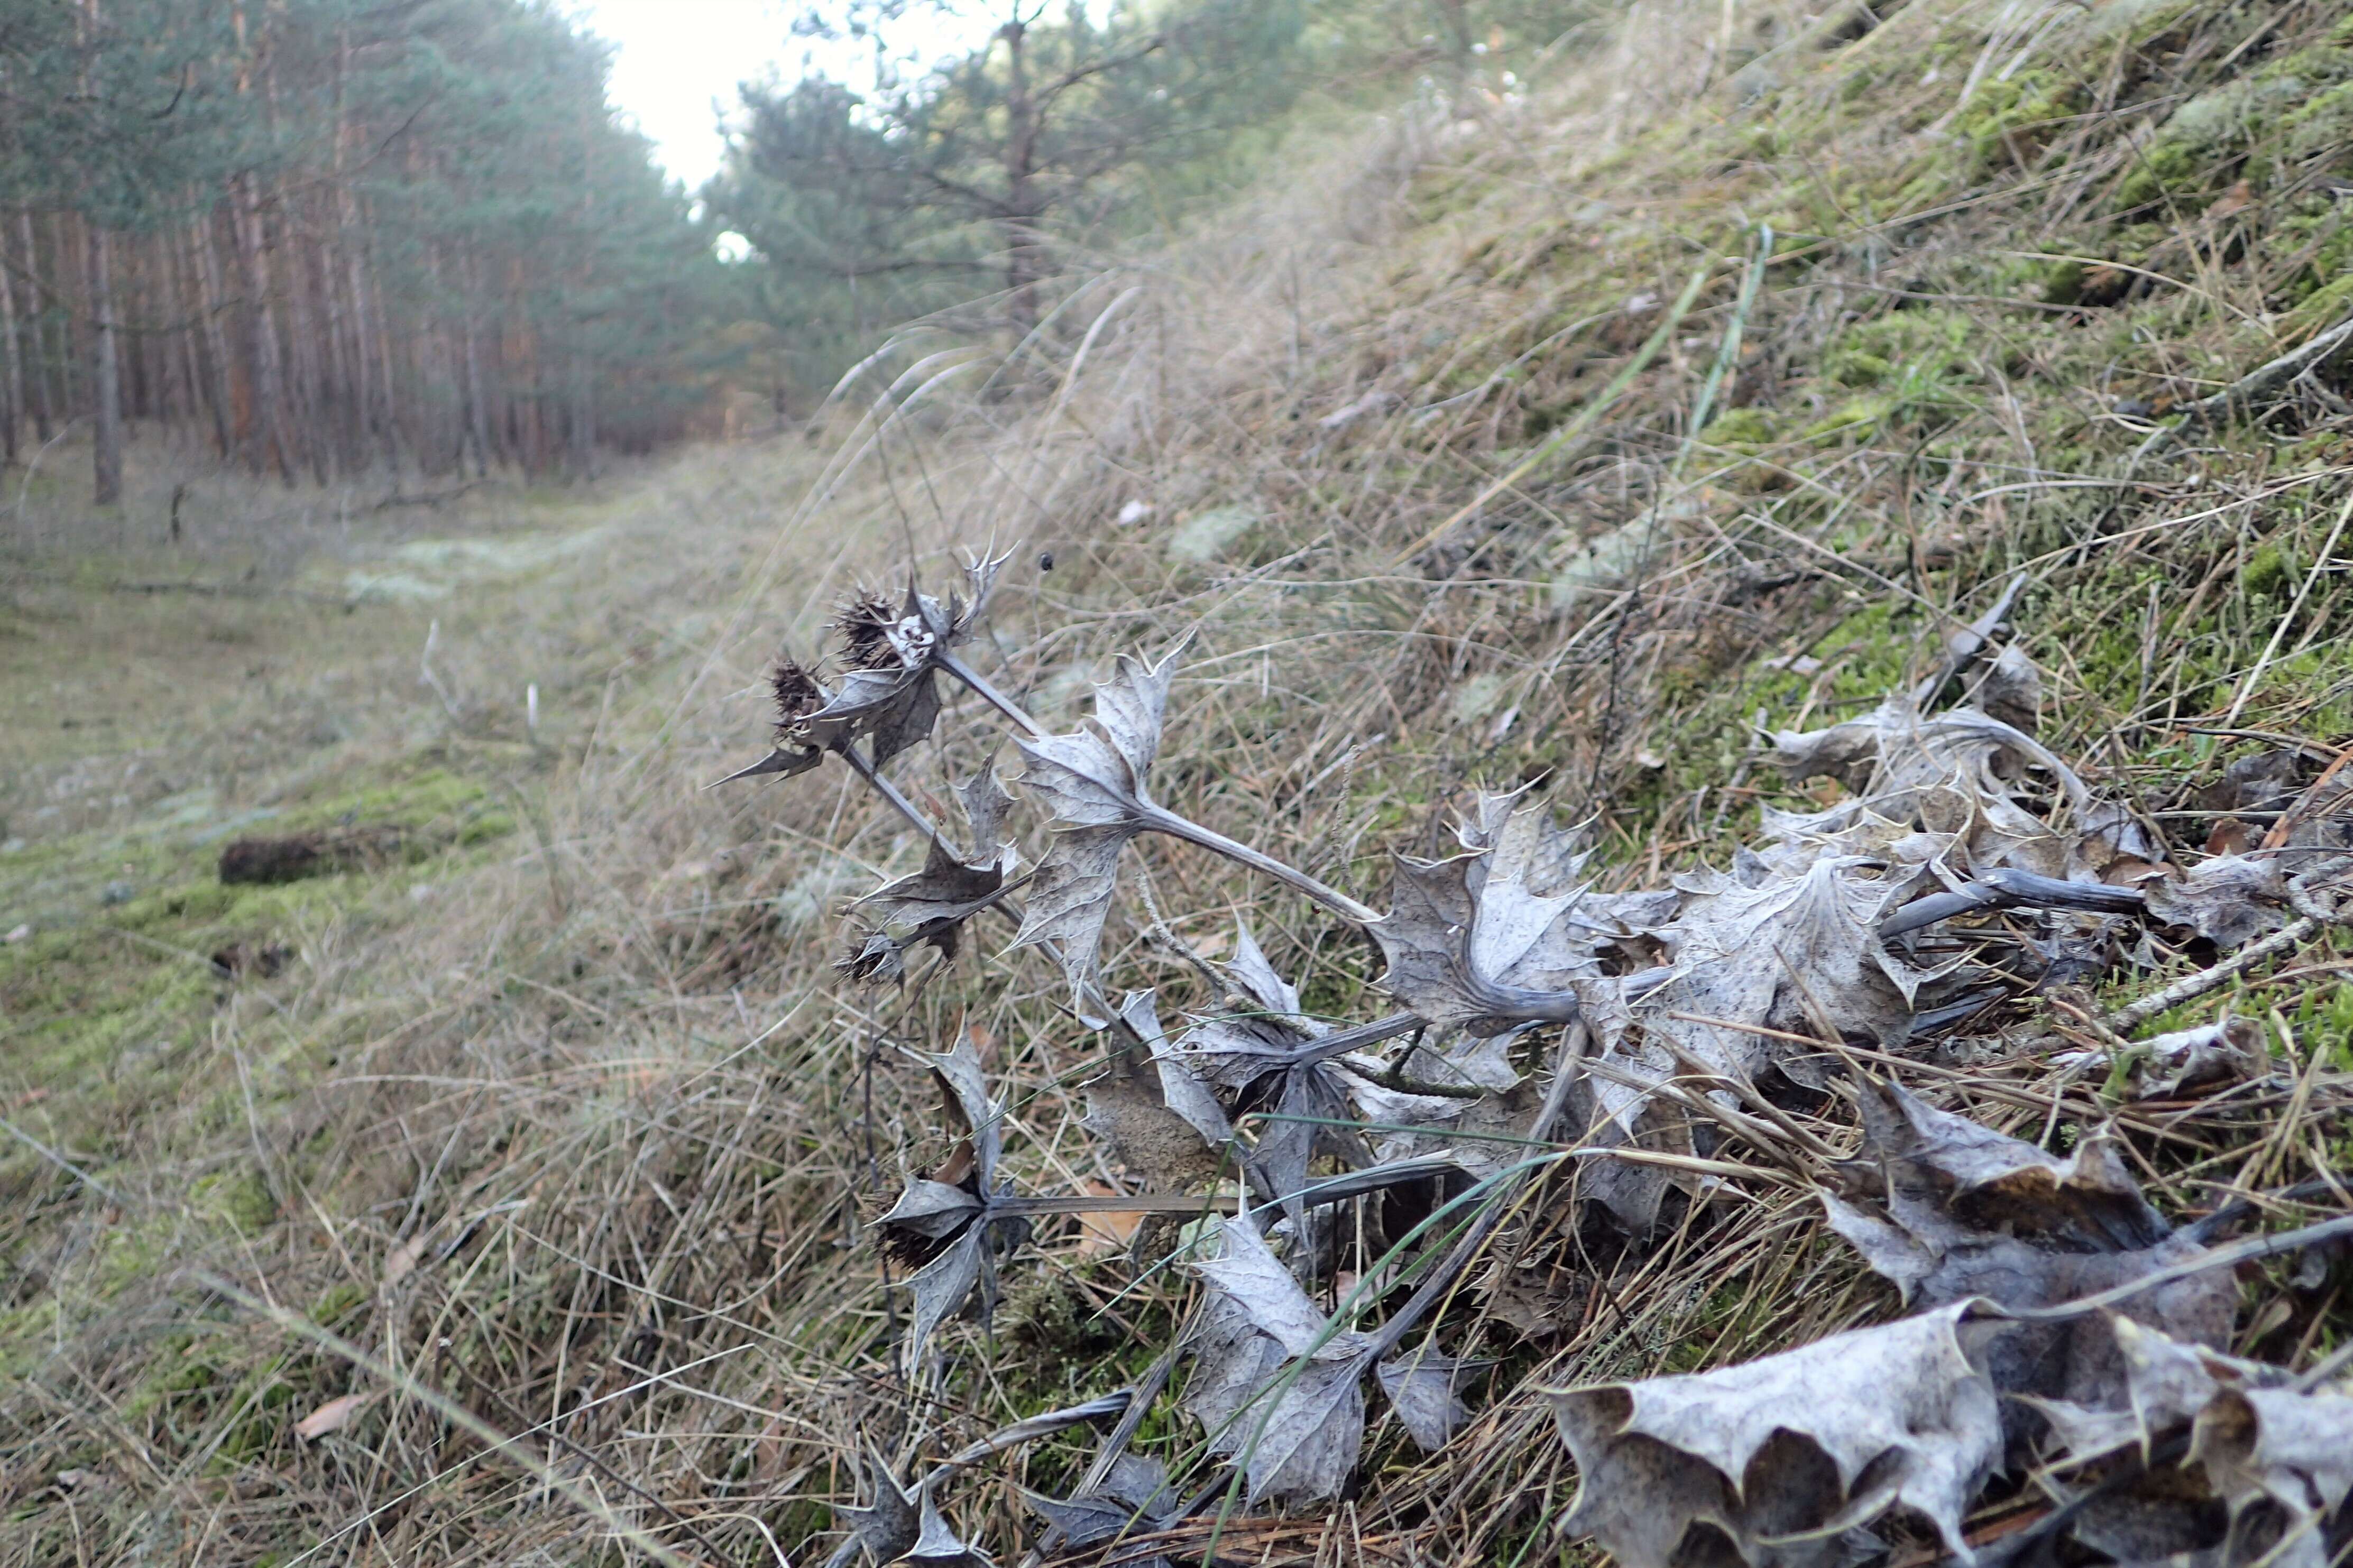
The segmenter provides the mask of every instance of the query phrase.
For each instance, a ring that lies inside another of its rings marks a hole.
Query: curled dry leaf
[[[2126,1561],[2192,1560],[2226,1564],[2262,1563],[2318,1568],[2337,1559],[2353,1537],[2345,1500],[2353,1489],[2353,1394],[2304,1387],[2283,1369],[2249,1362],[2174,1339],[2158,1330],[2118,1317],[2109,1324],[2126,1368],[2125,1397],[2118,1405],[2093,1407],[2056,1399],[2032,1402],[2049,1422],[2051,1443],[2070,1465],[2110,1478],[2067,1527],[2078,1545]]]
[[[2142,886],[2150,917],[2166,924],[2185,929],[2223,949],[2236,947],[2279,928],[2289,917],[2287,885],[2275,859],[2225,854],[2212,858],[2188,870],[2149,875]]]
[[[912,1053],[931,1068],[944,1089],[946,1107],[965,1130],[968,1167],[955,1184],[920,1178],[912,1181],[896,1204],[875,1222],[885,1246],[903,1258],[920,1265],[904,1283],[914,1299],[908,1342],[910,1363],[919,1363],[935,1329],[977,1295],[984,1318],[993,1310],[997,1296],[997,1258],[1027,1238],[1028,1221],[1005,1210],[1011,1188],[996,1181],[1002,1140],[1003,1106],[989,1099],[977,1054],[967,1034],[947,1054]]]
[[[1863,1084],[1864,1152],[1841,1171],[1845,1192],[1820,1194],[1831,1226],[1911,1302],[1935,1308],[1975,1297],[2012,1308],[2049,1306],[2129,1282],[2200,1253],[2194,1239],[2175,1233],[2146,1201],[2105,1131],[2093,1131],[2065,1160],[1922,1102],[1892,1082]],[[1990,1351],[1994,1374],[2004,1394],[2062,1397],[2095,1405],[2113,1402],[2124,1374],[2105,1321],[2084,1318],[2072,1322],[2017,1326],[2000,1334]],[[2128,1316],[2211,1345],[2228,1339],[2237,1292],[2228,1272],[2209,1271],[2152,1289],[2126,1304]]]
[[[1727,1542],[1741,1562],[1841,1568],[1852,1559],[1845,1537],[1900,1504],[1926,1519],[1963,1563],[1973,1560],[1962,1536],[1962,1515],[2003,1452],[1998,1398],[1964,1306],[1849,1331],[1794,1350],[1714,1372],[1573,1388],[1550,1394],[1556,1422],[1579,1471],[1579,1489],[1567,1526],[1595,1537],[1625,1568],[1661,1568],[1696,1560],[1711,1535]]]
[[[1792,784],[1825,775],[1842,783],[1855,797],[1808,819],[1817,830],[1836,828],[1866,814],[1955,837],[1978,871],[2006,865],[2058,878],[2066,874],[2070,847],[2066,838],[2019,800],[2012,783],[2031,766],[2046,773],[2069,808],[2080,814],[2093,805],[2089,792],[2076,774],[2031,736],[1977,708],[1963,707],[1926,717],[1908,697],[1899,692],[1868,715],[1811,732],[1770,732],[1776,763]]]
[[[857,900],[852,906],[882,928],[867,933],[857,953],[842,966],[860,979],[894,980],[903,975],[905,950],[926,942],[948,961],[957,954],[963,923],[998,900],[1018,857],[1002,835],[1011,801],[990,765],[955,788],[968,826],[967,849],[961,851],[939,836],[931,839],[923,870],[891,881]]]
[[[2263,1026],[2252,1019],[2227,1016],[2210,1024],[2151,1037],[2119,1051],[2108,1047],[2061,1054],[2052,1058],[2052,1065],[2085,1072],[2118,1074],[2125,1097],[2132,1100],[2175,1097],[2195,1088],[2247,1078],[2264,1054]]]
[[[1367,927],[1388,963],[1383,984],[1399,1003],[1430,1023],[1491,1037],[1522,1023],[1572,1021],[1579,1009],[1570,982],[1602,973],[1596,953],[1613,942],[1630,939],[1672,906],[1672,895],[1599,896],[1576,885],[1581,861],[1542,806],[1514,812],[1514,796],[1485,795],[1460,834],[1467,852],[1439,862],[1398,856],[1395,862],[1388,914]]]
[[[1176,660],[1173,652],[1151,667],[1123,654],[1113,679],[1095,687],[1095,731],[1018,741],[1027,765],[1021,783],[1048,805],[1055,824],[1053,839],[1031,882],[1024,921],[1014,945],[1053,943],[1072,991],[1074,1009],[1094,1027],[1103,1023],[1092,998],[1098,994],[1097,952],[1114,888],[1117,860],[1128,841],[1150,826],[1154,815],[1145,783],[1159,744],[1167,692]]]

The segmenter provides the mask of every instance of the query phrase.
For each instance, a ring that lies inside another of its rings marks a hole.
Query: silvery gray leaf
[[[1057,828],[1029,885],[1023,921],[1014,945],[1052,944],[1071,989],[1071,1009],[1087,1026],[1099,1027],[1105,1022],[1091,999],[1099,991],[1099,952],[1103,925],[1115,890],[1119,856],[1139,829],[1122,826]]]
[[[902,1561],[929,1568],[993,1568],[992,1560],[977,1547],[967,1543],[946,1522],[927,1489],[920,1499],[920,1528],[917,1541],[906,1552]]]
[[[1738,1560],[1802,1568],[1841,1568],[1846,1560],[1840,1536],[1902,1505],[1926,1521],[1961,1563],[1975,1561],[1962,1531],[1965,1513],[2003,1456],[2000,1404],[1962,1306],[1834,1335],[1795,1350],[1707,1373],[1576,1387],[1550,1394],[1560,1432],[1577,1464],[1580,1486],[1566,1528],[1591,1535],[1626,1568],[1668,1568],[1712,1531],[1726,1537]]]
[[[1685,890],[1683,912],[1655,933],[1668,951],[1669,974],[1633,1005],[1646,1033],[1673,1040],[1713,1068],[1750,1077],[1775,1064],[1799,1082],[1820,1083],[1820,1055],[1753,1032],[1758,1028],[1811,1037],[1820,1025],[1882,1042],[1901,1041],[1908,1030],[1915,992],[1927,976],[1890,953],[1876,933],[1879,920],[1913,886],[1910,876],[1884,877],[1873,860],[1839,858],[1818,860],[1799,877],[1749,889],[1712,872],[1677,879]]]
[[[1350,1072],[1345,1078],[1350,1099],[1369,1126],[1365,1135],[1380,1164],[1419,1160],[1441,1161],[1457,1171],[1478,1178],[1495,1177],[1533,1152],[1525,1143],[1536,1109],[1536,1096],[1521,1089],[1468,1099],[1403,1092]]]
[[[848,1536],[829,1560],[828,1568],[837,1568],[860,1551],[879,1568],[900,1561],[921,1537],[922,1526],[915,1497],[899,1483],[887,1462],[868,1444],[863,1465],[873,1489],[873,1501],[865,1507],[842,1507],[835,1510],[848,1529]]]
[[[1303,1027],[1306,1022],[1301,1016],[1301,1002],[1297,989],[1281,977],[1262,952],[1246,921],[1238,921],[1233,958],[1222,967],[1228,981],[1241,995],[1276,1021]]]
[[[1068,1546],[1082,1549],[1126,1533],[1147,1532],[1162,1528],[1174,1515],[1179,1501],[1167,1490],[1166,1469],[1157,1460],[1123,1452],[1113,1459],[1101,1486],[1066,1500],[1025,1491],[1026,1500],[1063,1532]]]
[[[2005,647],[1984,676],[1976,695],[1976,705],[1995,720],[2031,736],[2039,727],[2043,693],[2041,671],[2020,646],[2012,644]]]
[[[939,1325],[962,1310],[992,1266],[986,1255],[985,1227],[976,1224],[904,1282],[913,1297],[911,1326],[907,1342],[910,1369],[922,1364],[924,1352]]]
[[[2167,924],[2188,928],[2223,949],[2233,948],[2279,928],[2289,917],[2287,888],[2276,860],[2242,856],[2216,856],[2184,872],[2149,878],[2142,885],[2150,916]]]
[[[1197,1367],[1185,1396],[1186,1408],[1207,1426],[1211,1451],[1238,1458],[1245,1471],[1250,1500],[1314,1501],[1336,1495],[1352,1474],[1365,1435],[1364,1375],[1376,1370],[1417,1440],[1451,1426],[1461,1416],[1451,1389],[1461,1364],[1426,1351],[1379,1368],[1380,1340],[1331,1324],[1266,1246],[1246,1215],[1221,1225],[1222,1252],[1218,1259],[1194,1265],[1212,1287],[1192,1342]]]
[[[939,702],[934,672],[926,665],[911,668],[885,669],[859,668],[847,670],[828,700],[797,724],[793,738],[822,751],[849,745],[861,737],[871,739],[876,766],[927,736],[937,716]]]
[[[1335,1497],[1351,1478],[1363,1444],[1366,1415],[1362,1388],[1363,1357],[1345,1354],[1335,1359],[1314,1358],[1284,1370],[1293,1382],[1274,1394],[1271,1410],[1263,1400],[1242,1414],[1238,1425],[1244,1429],[1241,1452],[1249,1507],[1269,1499],[1285,1502],[1313,1502]]]
[[[1193,1266],[1218,1291],[1240,1305],[1256,1329],[1272,1337],[1289,1355],[1303,1355],[1314,1349],[1328,1322],[1289,1270],[1272,1253],[1247,1217],[1236,1216],[1219,1226],[1223,1247],[1219,1257]]]
[[[995,1175],[1001,1152],[1004,1107],[989,1097],[980,1060],[969,1033],[960,1033],[954,1046],[944,1054],[909,1049],[908,1054],[930,1068],[944,1092],[945,1107],[972,1138],[978,1189],[984,1198],[996,1190]]]
[[[867,932],[857,949],[836,966],[854,978],[877,983],[898,981],[904,976],[907,952],[919,944],[929,944],[948,961],[957,954],[963,923],[997,901],[1018,858],[1012,845],[1001,840],[1005,812],[1010,802],[990,766],[955,788],[967,818],[970,849],[961,851],[940,836],[930,840],[923,870],[889,882],[855,901],[851,907],[884,928]]]
[[[1211,1291],[1187,1332],[1187,1344],[1195,1363],[1183,1394],[1182,1405],[1205,1428],[1211,1452],[1228,1457],[1237,1450],[1247,1434],[1237,1429],[1239,1416],[1287,1359],[1281,1342],[1259,1327],[1243,1302],[1222,1292]]]
[[[961,1187],[920,1178],[911,1181],[899,1201],[875,1222],[879,1227],[900,1227],[935,1241],[951,1236],[976,1219],[984,1206],[980,1199]]]
[[[852,908],[869,911],[876,921],[921,928],[940,921],[956,922],[967,918],[1000,889],[1016,859],[1012,846],[1000,840],[1005,814],[1010,801],[989,766],[971,780],[955,787],[970,826],[969,849],[962,852],[941,837],[929,843],[923,870],[890,882],[856,900]]]
[[[1176,663],[1173,653],[1151,667],[1123,655],[1113,679],[1096,686],[1095,720],[1098,729],[1018,742],[1027,763],[1021,783],[1047,804],[1056,823],[1053,840],[1030,885],[1025,919],[1014,946],[1053,942],[1072,989],[1075,1008],[1088,1023],[1101,1026],[1088,998],[1097,990],[1097,952],[1114,888],[1117,860],[1127,841],[1145,826],[1151,811],[1146,780],[1157,750],[1167,690]]]
[[[1511,811],[1511,797],[1483,796],[1477,816],[1461,834],[1470,852],[1440,862],[1396,858],[1389,913],[1368,927],[1388,963],[1383,984],[1403,1005],[1431,1023],[1490,1036],[1522,1022],[1567,1022],[1577,1015],[1571,982],[1600,973],[1598,950],[1632,933],[1608,900],[1597,900],[1571,881],[1582,863],[1552,827],[1545,806]]]
[[[2105,1130],[2094,1130],[2064,1159],[1923,1102],[1894,1084],[1871,1081],[1859,1085],[1865,1139],[1862,1155],[1840,1169],[1845,1191],[1820,1194],[1833,1228],[1915,1305],[1934,1308],[1979,1297],[2015,1309],[2046,1306],[2138,1279],[2203,1251],[2194,1237],[2173,1231],[2143,1196]],[[2112,1318],[2006,1329],[1988,1344],[1992,1375],[2004,1393],[2110,1405],[2121,1394],[2126,1370],[2107,1325]],[[2231,1334],[2239,1292],[2227,1271],[2207,1271],[2151,1289],[2122,1303],[2121,1314],[2188,1340],[2220,1347]]]
[[[1919,714],[1909,697],[1899,692],[1867,715],[1818,731],[1769,733],[1776,763],[1793,784],[1819,776],[1834,777],[1857,798],[1817,817],[1826,826],[1842,812],[1868,811],[1893,822],[1956,836],[1967,847],[1972,868],[1982,871],[2005,864],[2048,876],[2064,876],[2069,845],[2051,826],[2021,805],[2006,779],[2030,764],[2044,771],[2059,787],[2069,809],[2079,816],[2093,805],[2089,792],[2076,774],[2034,738],[1976,708],[1962,707],[1932,716]]]
[[[724,784],[752,777],[772,775],[789,777],[816,767],[823,761],[824,753],[818,750],[797,747],[776,747],[759,761],[721,779],[715,784]]]
[[[1465,1373],[1482,1364],[1437,1354],[1426,1350],[1396,1356],[1377,1363],[1375,1372],[1400,1421],[1424,1453],[1439,1452],[1469,1418],[1457,1389]]]

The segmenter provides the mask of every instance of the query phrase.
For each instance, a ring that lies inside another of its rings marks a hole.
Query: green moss
[[[1775,444],[1783,437],[1779,420],[1772,410],[1754,405],[1728,410],[1705,426],[1699,438],[1706,445],[1753,454]]]
[[[1969,148],[1976,169],[1980,172],[2034,163],[2056,130],[2089,107],[2089,92],[2080,82],[2062,79],[2050,70],[2030,69],[2008,78],[1983,81],[1956,120],[1954,129]]]
[[[2241,586],[2251,595],[2269,596],[2284,595],[2292,590],[2295,574],[2284,553],[2278,545],[2267,543],[2251,554],[2238,574]]]

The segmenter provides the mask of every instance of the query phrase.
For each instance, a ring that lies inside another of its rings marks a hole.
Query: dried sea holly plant
[[[1446,858],[1396,854],[1385,910],[1169,808],[1152,791],[1183,650],[1120,658],[1083,726],[1050,732],[962,657],[1006,558],[977,556],[959,594],[859,595],[838,616],[832,683],[790,659],[776,666],[774,749],[734,778],[804,773],[837,758],[925,839],[923,865],[854,900],[843,974],[861,984],[920,984],[959,958],[984,916],[1059,969],[1073,1034],[1100,1042],[1085,1127],[1143,1192],[1021,1194],[1005,1167],[1006,1111],[969,1037],[918,1057],[937,1077],[954,1147],[872,1222],[911,1300],[900,1372],[917,1391],[940,1389],[939,1330],[959,1313],[987,1320],[1040,1216],[1114,1206],[1193,1219],[1159,1236],[1160,1263],[1200,1282],[1191,1317],[1141,1384],[1010,1427],[905,1486],[879,1452],[867,1462],[868,1504],[840,1510],[837,1561],[986,1562],[940,1512],[940,1494],[987,1455],[1084,1423],[1110,1424],[1070,1496],[1026,1492],[1042,1543],[1079,1552],[1261,1507],[1314,1508],[1347,1493],[1383,1410],[1424,1451],[1440,1449],[1469,1423],[1485,1364],[1448,1346],[1455,1301],[1504,1305],[1487,1253],[1501,1237],[1601,1228],[1634,1260],[1721,1208],[1746,1180],[1812,1193],[1827,1229],[1895,1288],[1901,1315],[1739,1365],[1546,1390],[1581,1483],[1560,1528],[1590,1535],[1629,1568],[1720,1560],[1849,1568],[1905,1530],[1956,1563],[1980,1554],[1968,1520],[1992,1488],[2049,1500],[2025,1542],[2042,1552],[2313,1565],[2340,1560],[2353,1533],[2353,1401],[2327,1364],[2306,1378],[2231,1357],[2236,1264],[2341,1240],[2353,1217],[2232,1241],[2252,1204],[2178,1227],[2148,1203],[2108,1131],[2094,1127],[2063,1158],[1921,1098],[1899,1081],[1913,1064],[1937,1073],[1952,1031],[2023,992],[2343,921],[2332,893],[2353,868],[2337,826],[2314,820],[2264,850],[2172,865],[2129,802],[2105,798],[2037,738],[2038,674],[1982,621],[1940,675],[1828,729],[1760,734],[1760,750],[1791,784],[1830,778],[1843,795],[1812,813],[1770,808],[1730,863],[1646,889],[1600,891],[1585,845],[1523,795],[1477,796]],[[1166,836],[1219,856],[1362,933],[1395,1010],[1352,1022],[1314,1016],[1244,924],[1221,965],[1185,953],[1214,1001],[1170,1026],[1154,989],[1106,990],[1103,937],[1132,844]],[[2260,1034],[2230,1019],[2211,1028],[2052,1057],[2131,1096],[2244,1080],[2263,1071]],[[975,695],[980,762],[953,788],[962,825],[936,821],[888,771],[942,724],[942,677]],[[1191,1437],[1175,1466],[1129,1451],[1145,1413],[1167,1394]],[[990,756],[1008,736],[1019,753],[1035,860]],[[1335,1215],[1382,1194],[1398,1215],[1345,1239]],[[1979,661],[1973,701],[1936,705]],[[2274,1206],[2346,1196],[2291,1189]]]

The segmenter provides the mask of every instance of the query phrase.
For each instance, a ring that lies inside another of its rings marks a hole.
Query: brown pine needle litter
[[[822,461],[733,447],[632,478],[602,548],[480,647],[436,645],[435,746],[509,792],[508,836],[381,906],[276,905],[301,957],[282,974],[147,1005],[168,1085],[130,1085],[125,1056],[8,1083],[0,1562],[929,1562],[1521,1563],[1605,1549],[1619,1560],[2121,1561],[2139,1540],[2225,1562],[2331,1562],[2348,1531],[2333,1452],[2352,1305],[2353,994],[2343,981],[2353,676],[2339,517],[2353,474],[2342,363],[2296,353],[2341,323],[2341,6],[1902,5],[1833,15],[1714,0],[1620,16],[1507,102],[1330,140],[1282,183],[1171,249],[1063,279],[1061,315],[981,386],[931,323],[843,400]],[[565,647],[570,668],[538,689],[576,728],[525,741],[487,702],[514,658]],[[69,1007],[8,970],[28,1052]],[[790,775],[702,788],[768,748]],[[1005,816],[978,782],[992,761],[1021,803]]]

